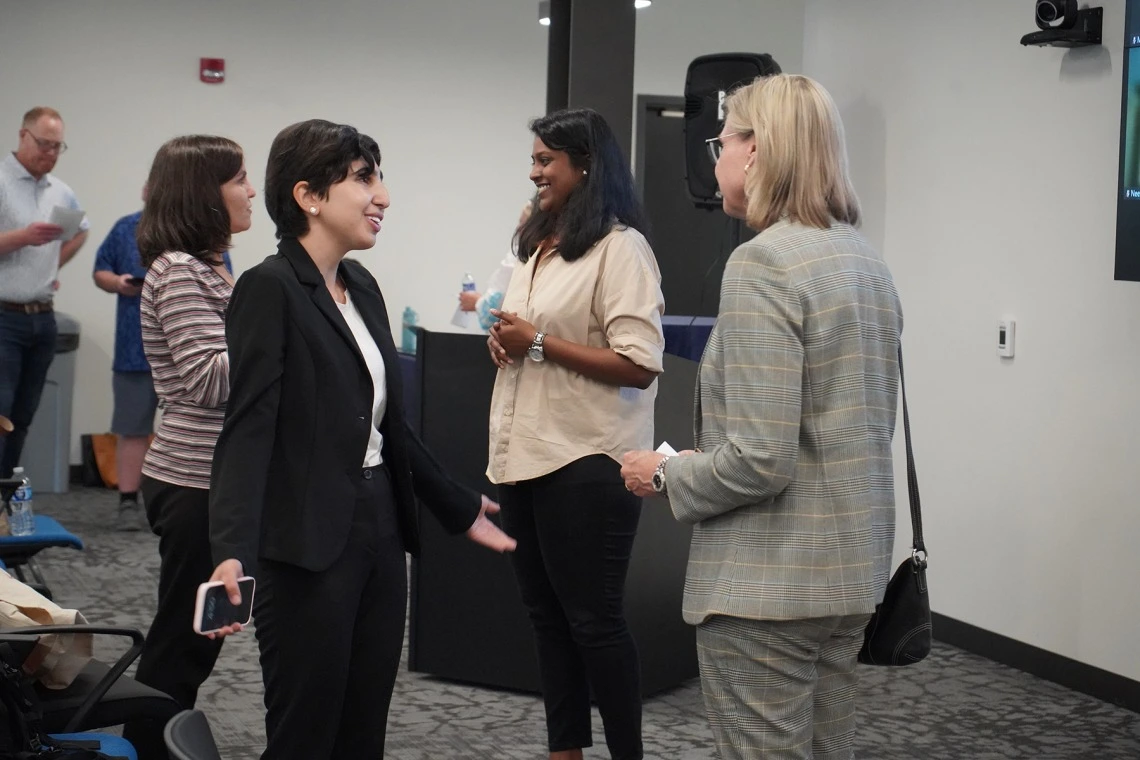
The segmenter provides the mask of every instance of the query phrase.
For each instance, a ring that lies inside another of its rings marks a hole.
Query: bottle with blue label
[[[452,325],[466,329],[476,328],[478,324],[478,319],[476,314],[471,311],[463,311],[462,304],[457,308],[452,320]],[[472,293],[477,292],[477,288],[475,280],[469,271],[461,282],[461,293]]]
[[[14,479],[21,481],[21,486],[15,491],[10,502],[11,511],[10,524],[11,533],[15,536],[24,536],[34,534],[35,528],[33,505],[33,491],[29,479],[24,473],[24,467],[15,467],[12,474]]]
[[[404,311],[402,317],[401,352],[407,354],[415,354],[417,349],[415,332],[412,328],[418,323],[418,314],[408,305]]]

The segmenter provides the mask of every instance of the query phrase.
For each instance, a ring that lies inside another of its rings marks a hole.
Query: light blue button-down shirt
[[[0,233],[25,228],[32,223],[49,221],[52,209],[57,206],[78,210],[80,206],[76,196],[69,186],[49,173],[36,180],[16,158],[14,154],[10,153],[0,162]],[[58,240],[39,246],[27,246],[0,257],[0,301],[23,303],[50,300],[54,292],[53,284],[57,277],[62,240]],[[81,231],[88,229],[89,223],[86,216],[81,225]]]

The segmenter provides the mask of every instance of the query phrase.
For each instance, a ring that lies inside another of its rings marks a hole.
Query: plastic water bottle
[[[416,334],[412,328],[418,323],[418,314],[408,305],[404,311],[402,317],[401,352],[407,354],[415,354],[417,349],[416,342]]]
[[[33,505],[33,490],[29,479],[24,473],[24,467],[14,467],[13,472],[13,478],[22,481],[21,486],[14,493],[10,503],[11,509],[10,528],[13,536],[24,536],[34,534],[35,528]]]
[[[464,311],[461,304],[457,308],[452,320],[453,325],[466,329],[472,329],[478,326],[478,318],[475,312]],[[461,283],[461,293],[471,293],[476,292],[476,281],[468,271],[465,275]]]

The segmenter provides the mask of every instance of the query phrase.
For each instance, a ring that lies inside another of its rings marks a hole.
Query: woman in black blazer
[[[380,155],[376,142],[348,126],[314,119],[285,128],[273,141],[267,169],[265,199],[280,240],[278,252],[244,274],[237,283],[226,319],[232,389],[225,424],[216,448],[210,502],[211,548],[217,567],[211,579],[224,581],[233,601],[241,600],[236,580],[244,571],[258,578],[254,612],[265,687],[267,746],[262,759],[382,758],[386,717],[402,647],[407,591],[405,552],[418,552],[417,495],[447,528],[499,552],[513,549],[514,542],[485,517],[499,505],[449,478],[405,423],[398,360],[381,291],[367,268],[343,258],[349,251],[371,249],[390,201],[379,171]]]

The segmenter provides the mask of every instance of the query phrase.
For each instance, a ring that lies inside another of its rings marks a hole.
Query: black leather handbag
[[[913,536],[911,557],[902,563],[889,581],[883,602],[878,605],[865,631],[864,643],[858,655],[859,662],[875,665],[902,666],[921,661],[930,653],[932,642],[932,624],[927,582],[927,556],[922,531],[920,501],[912,446],[903,372],[901,345],[898,358],[903,408],[903,420],[907,461],[907,477]]]

